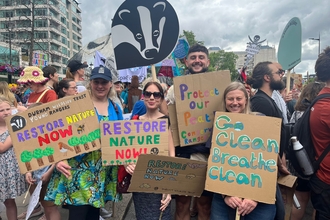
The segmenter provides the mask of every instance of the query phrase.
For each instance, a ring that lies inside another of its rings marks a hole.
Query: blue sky
[[[249,40],[248,36],[260,35],[261,39],[267,39],[268,45],[278,47],[280,37],[286,24],[291,18],[296,17],[300,19],[302,26],[302,62],[295,67],[295,72],[300,73],[305,75],[308,70],[310,74],[314,73],[314,66],[317,58],[319,42],[314,40],[310,40],[311,37],[318,38],[320,32],[321,37],[321,49],[330,46],[330,0],[319,0],[315,1],[307,0],[277,0],[276,2],[272,0],[213,0],[170,0],[169,2],[175,9],[179,19],[180,27],[180,33],[184,30],[194,31],[197,40],[203,41],[206,47],[217,46],[226,51],[244,51]],[[117,9],[125,0],[79,0],[82,11],[82,25],[83,45],[97,38],[105,35],[111,32],[111,21]]]

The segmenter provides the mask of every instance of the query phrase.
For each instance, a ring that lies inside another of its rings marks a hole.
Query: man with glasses
[[[251,110],[255,112],[259,112],[267,116],[281,118],[282,120],[281,132],[280,147],[280,158],[282,158],[285,146],[287,145],[285,128],[283,122],[283,118],[281,110],[278,107],[272,97],[274,90],[281,90],[285,88],[285,85],[282,79],[284,72],[277,64],[267,61],[258,63],[253,69],[252,76],[247,79],[247,84],[251,85],[253,89],[258,89],[257,93],[251,98]],[[285,213],[283,200],[279,188],[277,184],[276,197],[276,219],[280,220],[284,219]],[[281,160],[278,160],[278,167],[281,172],[285,174],[290,174],[287,170],[283,164],[282,166]]]
[[[286,103],[292,100],[292,94],[291,90],[288,94],[286,94],[286,90],[284,86],[281,90],[274,90],[272,94],[272,98],[275,102],[280,110],[281,110],[283,118],[283,122],[284,124],[288,123],[289,118],[287,112],[288,111]],[[276,72],[282,76],[285,72],[282,68],[282,66],[278,63],[274,63],[279,70]],[[283,82],[283,79],[282,80]],[[285,86],[285,83],[284,84]]]

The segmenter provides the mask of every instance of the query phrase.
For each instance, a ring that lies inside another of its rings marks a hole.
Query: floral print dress
[[[72,167],[71,172],[72,179],[65,178],[65,176],[55,169],[49,182],[46,195],[44,199],[48,201],[52,201],[57,205],[65,204],[78,206],[81,205],[90,205],[96,208],[104,207],[105,203],[108,201],[117,201],[121,200],[122,196],[121,194],[117,193],[117,186],[118,166],[102,166],[101,149],[87,153],[68,159],[68,164]],[[123,120],[121,109],[118,114],[118,118],[112,104],[109,102],[109,106],[108,108],[109,116],[104,116],[98,115],[97,110],[96,111],[99,121]]]
[[[13,199],[25,193],[27,189],[27,184],[25,181],[25,177],[20,172],[17,160],[12,146],[5,152],[0,155],[0,202],[4,202],[7,199]],[[3,132],[5,133],[0,134],[0,141],[3,143],[9,135],[8,131]]]

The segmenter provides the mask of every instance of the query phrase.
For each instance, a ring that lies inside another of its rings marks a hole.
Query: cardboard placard
[[[141,155],[136,165],[128,191],[131,192],[163,193],[174,195],[178,195],[195,196],[199,197],[202,193],[204,189],[207,164],[206,162],[174,157],[153,155]]]
[[[212,142],[211,153],[209,157],[205,189],[214,192],[237,197],[250,199],[269,204],[274,204],[277,178],[277,159],[280,146],[280,139],[281,119],[270,117],[244,114],[221,112],[216,112],[212,137]]]
[[[301,23],[299,18],[295,17],[289,21],[285,27],[281,36],[278,51],[277,58],[278,56],[278,61],[281,65],[284,70],[290,70],[295,67],[295,66],[301,62],[302,44],[302,28]]]
[[[118,70],[155,64],[167,58],[171,53],[176,45],[179,34],[179,23],[177,15],[173,7],[168,1],[148,0],[125,0],[117,10],[112,21],[111,33],[112,39],[112,43],[114,50],[116,65]]]
[[[168,119],[158,119],[156,120],[134,120],[101,122],[101,136],[102,158],[103,164],[104,166],[113,165],[119,165],[132,162],[136,163],[138,158],[142,154],[147,154],[168,155],[169,136],[168,135]]]
[[[214,112],[221,108],[221,102],[224,89],[230,84],[230,73],[227,69],[222,71],[211,72],[200,74],[193,74],[174,78],[174,89],[176,104],[176,110],[178,122],[180,145],[182,147],[206,142],[211,133],[211,129],[213,124]],[[171,122],[173,121],[171,117]]]
[[[99,123],[94,108],[93,104],[87,91],[74,96],[68,96],[55,101],[31,108],[22,113],[18,114],[6,119],[13,144],[15,153],[19,164],[20,170],[23,173],[36,170],[65,159],[71,158],[84,153],[96,150],[100,148],[100,136]]]
[[[180,144],[180,140],[179,136],[177,120],[176,109],[176,104],[169,104],[168,107],[169,116],[171,121],[170,127],[171,129],[173,142],[174,146],[179,146]]]
[[[287,175],[285,176],[281,176],[279,177],[277,182],[278,182],[281,192],[283,200],[285,207],[285,220],[290,220],[291,215],[291,211],[293,202],[293,198],[296,186],[296,183],[297,177],[296,177],[292,175]]]
[[[296,89],[301,90],[302,88],[302,84],[303,86],[302,81],[303,83],[302,74],[291,73],[290,76],[291,77],[294,79],[294,84],[296,87]]]

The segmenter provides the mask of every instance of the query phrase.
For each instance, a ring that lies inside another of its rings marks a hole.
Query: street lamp
[[[319,38],[308,38],[311,40],[315,40],[319,41],[319,55],[320,53],[320,39],[321,41],[320,36],[320,32],[319,34]]]
[[[9,64],[11,69],[12,63],[12,41],[11,37],[12,38],[11,34],[14,27],[14,25],[11,21],[11,14],[9,17],[9,20],[7,24],[7,28],[9,33]],[[8,83],[11,83],[12,79],[12,77],[11,73],[8,72],[7,79]]]

